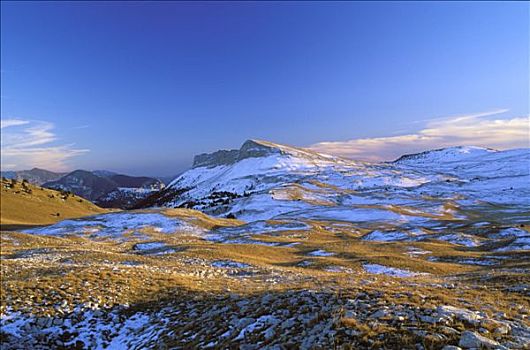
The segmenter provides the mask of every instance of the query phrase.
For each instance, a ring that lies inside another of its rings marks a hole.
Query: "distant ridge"
[[[130,176],[102,170],[94,171],[76,170],[67,174],[56,180],[44,183],[43,187],[71,192],[75,194],[91,201],[102,207],[127,209],[136,205],[136,203],[152,193],[161,189],[165,186],[163,182],[157,179],[150,177],[144,177]]]
[[[67,173],[60,173],[38,168],[34,168],[30,170],[12,171],[2,171],[1,176],[8,179],[14,179],[19,181],[26,180],[30,183],[37,185],[41,185],[47,182],[56,180],[60,178]]]
[[[417,153],[404,155],[395,160],[394,163],[401,163],[411,161],[417,161],[421,160],[426,161],[437,161],[439,162],[456,161],[488,154],[499,151],[493,149],[474,146],[456,146],[454,147],[449,147],[425,151]]]

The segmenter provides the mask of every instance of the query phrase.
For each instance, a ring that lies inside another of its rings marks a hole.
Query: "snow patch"
[[[383,242],[404,240],[410,237],[409,236],[408,234],[404,232],[394,231],[383,231],[375,230],[370,233],[365,235],[362,239],[368,241],[383,241]]]
[[[310,252],[306,255],[314,256],[323,257],[331,256],[335,255],[335,253],[324,251],[326,250],[316,250],[314,251]]]
[[[220,260],[212,262],[211,266],[219,268],[241,268],[241,269],[250,267],[250,265],[248,264],[238,262],[230,260]]]
[[[22,231],[29,234],[50,235],[86,235],[92,238],[118,238],[123,237],[123,234],[131,230],[138,231],[145,231],[151,228],[157,232],[169,234],[181,230],[192,230],[192,227],[180,220],[168,217],[162,214],[156,213],[124,212],[116,213],[104,214],[81,219],[67,220],[45,227],[26,230]]]
[[[166,244],[162,242],[149,242],[145,243],[139,243],[134,246],[134,250],[145,251],[149,250],[160,249],[166,247]]]
[[[412,272],[408,270],[404,269],[395,268],[377,264],[363,264],[363,268],[369,273],[376,274],[382,274],[391,276],[396,277],[413,277],[419,275],[418,273]]]
[[[520,250],[530,250],[530,235],[526,236],[518,237],[506,246],[496,249],[496,251],[500,252],[504,252]]]
[[[310,226],[302,222],[298,222],[291,220],[284,220],[273,223],[266,221],[257,221],[245,225],[230,227],[223,227],[209,232],[204,235],[205,240],[221,243],[255,244],[273,245],[274,246],[281,244],[277,242],[263,242],[252,240],[252,237],[263,234],[274,234],[287,231],[308,230]]]
[[[449,234],[436,237],[437,240],[440,240],[449,242],[454,244],[463,245],[467,247],[475,247],[480,245],[480,240],[476,237],[471,235],[460,233],[456,233],[454,234]]]

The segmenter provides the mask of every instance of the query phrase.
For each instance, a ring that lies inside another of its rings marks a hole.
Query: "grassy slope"
[[[0,224],[6,228],[6,225],[37,225],[50,224],[68,218],[74,218],[106,212],[107,211],[82,198],[74,195],[63,196],[60,192],[28,184],[26,186],[27,190],[24,189],[21,182],[17,182],[13,187],[10,186],[11,182],[2,180],[0,192]]]
[[[530,277],[519,269],[528,267],[527,253],[496,253],[463,248],[446,242],[377,242],[363,241],[349,228],[334,232],[323,228],[324,222],[311,221],[312,229],[259,235],[255,240],[282,242],[300,241],[298,245],[289,247],[243,244],[221,244],[207,241],[194,234],[168,234],[145,228],[140,236],[134,235],[134,231],[124,234],[125,240],[94,240],[81,236],[55,237],[14,232],[4,233],[0,255],[3,261],[0,290],[18,300],[28,300],[36,295],[43,300],[54,300],[49,305],[55,305],[67,297],[70,304],[86,302],[97,296],[105,303],[151,303],[166,297],[173,298],[177,292],[188,291],[195,293],[222,293],[228,291],[245,295],[301,289],[313,290],[335,288],[346,293],[352,290],[386,290],[389,294],[389,303],[397,301],[422,306],[424,302],[417,294],[429,295],[435,305],[445,304],[462,306],[466,303],[495,305],[515,317],[518,311],[509,305],[528,305],[528,298],[521,294],[505,292],[505,286],[527,284]],[[208,230],[214,227],[240,225],[238,220],[213,218],[199,212],[187,209],[167,209],[164,213]],[[367,274],[362,267],[362,263],[372,263],[429,273],[410,278],[396,279],[388,276]],[[250,276],[226,275],[212,267],[211,262],[226,260],[248,264],[260,271]],[[494,255],[504,256],[496,267],[459,264],[455,262],[433,262],[428,260],[428,256],[463,258],[480,258]],[[137,242],[163,242],[175,252],[163,255],[143,254],[133,249]],[[57,290],[66,285],[76,291],[76,295],[48,294],[50,290]],[[427,250],[431,254],[412,257],[406,253],[409,246]],[[322,248],[336,255],[326,257],[313,257],[306,253]],[[447,281],[460,283],[458,291],[448,292],[439,284]],[[17,256],[29,253],[33,254],[23,269],[17,268],[21,263]],[[324,269],[328,266],[340,266],[346,268],[345,272],[329,272]],[[312,261],[311,265],[300,268],[301,261]],[[404,291],[413,292],[414,296],[405,296]],[[478,281],[482,289],[476,287],[473,281]],[[84,286],[88,280],[90,288]]]

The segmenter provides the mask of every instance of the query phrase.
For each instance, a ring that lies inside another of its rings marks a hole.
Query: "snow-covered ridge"
[[[457,146],[455,147],[451,147],[426,151],[420,153],[403,155],[393,162],[395,163],[408,164],[435,163],[459,161],[465,160],[471,158],[488,155],[492,153],[500,152],[494,149],[472,146]]]
[[[193,166],[193,168],[202,167],[213,167],[225,165],[230,165],[248,158],[258,158],[276,155],[291,156],[299,158],[304,158],[318,160],[323,160],[338,159],[334,157],[320,154],[306,149],[283,145],[261,140],[246,140],[239,150],[221,150],[211,153],[206,153],[195,156]]]
[[[209,155],[202,155],[194,168],[182,174],[170,183],[162,200],[151,204],[157,206],[194,208],[216,216],[230,215],[246,221],[289,218],[337,220],[355,222],[389,219],[404,223],[430,225],[439,219],[465,219],[464,209],[493,204],[498,205],[517,206],[508,210],[512,214],[525,205],[530,205],[530,149],[520,149],[500,151],[477,147],[453,147],[404,156],[395,162],[375,163],[356,162],[324,155],[298,148],[262,141],[248,140],[239,150],[215,152]]]

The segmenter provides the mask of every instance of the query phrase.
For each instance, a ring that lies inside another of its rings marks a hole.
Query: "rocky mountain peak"
[[[202,167],[214,167],[222,165],[229,165],[246,158],[257,157],[264,157],[272,154],[281,152],[279,148],[273,146],[274,144],[256,140],[246,140],[239,150],[235,149],[229,150],[221,150],[211,153],[204,153],[194,157],[193,168]]]
[[[239,154],[239,150],[221,150],[211,153],[205,153],[194,156],[193,168],[202,167],[214,167],[222,165],[227,165],[235,163],[237,161]]]
[[[244,142],[239,151],[238,161],[239,160],[250,158],[265,157],[274,154],[283,154],[287,153],[284,150],[285,146],[280,145],[265,141],[251,139]]]
[[[282,155],[290,155],[295,157],[317,159],[325,159],[329,160],[330,157],[326,157],[317,153],[301,148],[294,147],[256,139],[249,139],[243,143],[239,150],[221,150],[211,153],[206,153],[195,156],[194,159],[193,168],[204,167],[208,167],[209,168],[224,165],[230,165],[242,160],[249,158],[254,158],[267,157],[275,154]]]

